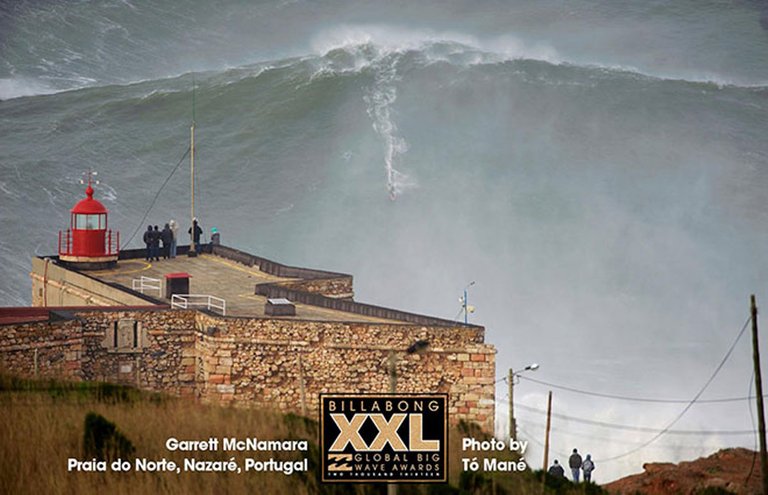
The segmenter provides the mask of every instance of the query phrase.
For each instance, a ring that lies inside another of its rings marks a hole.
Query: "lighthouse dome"
[[[87,197],[81,200],[71,209],[71,213],[76,214],[96,214],[107,213],[107,210],[100,201],[93,198],[94,191],[90,184],[89,184],[86,190]]]

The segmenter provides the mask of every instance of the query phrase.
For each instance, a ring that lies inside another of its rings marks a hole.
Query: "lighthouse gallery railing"
[[[66,231],[59,231],[58,244],[58,251],[60,255],[71,256],[75,256],[82,255],[82,253],[78,253],[73,250],[73,234],[71,229],[67,229]],[[120,238],[119,230],[113,234],[112,230],[105,231],[105,243],[103,256],[115,256],[119,254]]]

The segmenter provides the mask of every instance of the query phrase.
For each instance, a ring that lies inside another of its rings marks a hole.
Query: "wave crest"
[[[12,99],[21,97],[52,94],[58,91],[38,81],[32,80],[25,78],[0,78],[0,100]]]

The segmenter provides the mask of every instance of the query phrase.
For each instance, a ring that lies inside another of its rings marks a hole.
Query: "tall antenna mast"
[[[195,214],[195,171],[194,167],[195,151],[195,77],[193,72],[192,77],[193,86],[192,99],[192,121],[190,129],[190,170],[191,192],[190,224],[191,228],[190,235],[191,235],[189,256],[196,256],[196,251],[197,247],[195,241],[196,225],[194,224]]]

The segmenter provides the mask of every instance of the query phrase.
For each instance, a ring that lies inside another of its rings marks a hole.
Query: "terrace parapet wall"
[[[275,276],[294,279],[277,283],[277,285],[299,291],[320,294],[330,298],[347,299],[352,299],[354,295],[353,284],[353,279],[352,275],[286,265],[250,254],[233,248],[217,245],[212,248],[213,254],[242,264],[251,267],[255,266],[265,273]]]
[[[320,294],[335,299],[345,299],[352,300],[354,296],[353,287],[353,281],[351,276],[345,276],[341,277],[280,282],[274,284],[290,289],[304,292]]]

